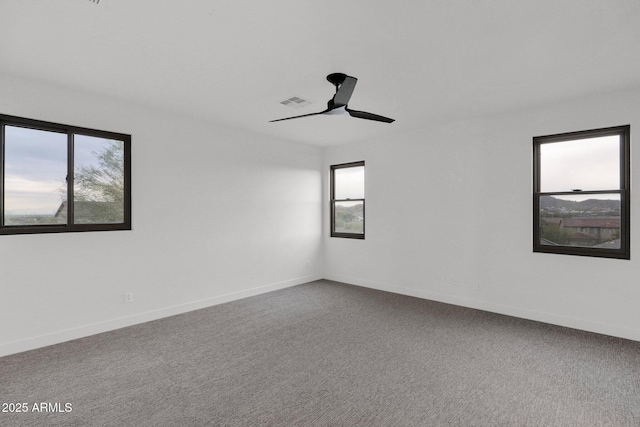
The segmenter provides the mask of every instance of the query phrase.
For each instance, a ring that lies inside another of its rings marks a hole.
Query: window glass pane
[[[619,135],[540,144],[540,192],[554,192],[571,191],[578,189],[585,191],[612,190],[620,188],[620,139]]]
[[[345,233],[364,234],[364,203],[361,201],[350,201],[348,202],[335,202],[334,207],[334,232],[341,233]]]
[[[540,245],[556,245],[610,249],[620,249],[621,198],[619,194],[599,194],[595,195],[540,196]]]
[[[355,167],[350,167],[334,169],[335,199],[364,199],[364,166],[357,166]]]
[[[64,209],[67,196],[66,188],[67,164],[67,134],[6,125],[5,130],[4,222],[6,226],[17,225],[39,225],[66,224],[66,210]]]
[[[115,140],[76,134],[74,140],[74,222],[78,224],[107,223],[124,223],[124,190],[125,186],[124,163],[124,142]]]

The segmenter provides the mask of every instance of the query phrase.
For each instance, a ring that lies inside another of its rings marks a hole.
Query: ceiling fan
[[[336,92],[332,99],[328,101],[326,110],[319,112],[272,120],[269,122],[274,122],[324,114],[327,115],[335,115],[347,113],[353,117],[358,118],[388,123],[392,123],[394,119],[389,118],[371,113],[349,109],[347,105],[351,97],[358,79],[342,73],[332,73],[327,76],[327,80],[336,87]]]

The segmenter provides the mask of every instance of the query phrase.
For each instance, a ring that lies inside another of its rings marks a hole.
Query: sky
[[[63,199],[60,189],[65,187],[67,170],[67,134],[12,126],[5,126],[5,215],[16,215],[55,214]],[[76,167],[97,164],[93,151],[99,151],[103,145],[108,144],[110,140],[82,135],[74,135],[74,155]]]
[[[609,136],[541,144],[540,150],[541,158],[541,192],[569,192],[578,189],[585,191],[616,190],[620,188],[620,136]],[[364,167],[335,169],[336,199],[350,199],[364,198]],[[585,195],[574,194],[566,196],[555,196],[568,200],[579,201],[589,199],[608,199],[619,200],[619,194]]]
[[[5,125],[5,213],[9,215],[42,214],[54,214],[63,199],[59,189],[64,188],[67,166],[66,150],[67,134]],[[540,148],[541,158],[541,192],[584,190],[619,189],[620,144],[618,135],[570,141],[542,144]],[[353,199],[364,198],[364,167],[335,169],[336,199]],[[97,163],[94,153],[110,141],[106,139],[79,135],[74,136],[74,153],[76,167],[87,166]],[[578,201],[590,198],[619,199],[618,195],[576,195],[561,197]]]
[[[335,188],[335,198],[338,199],[364,199],[364,166],[358,166],[356,167],[340,168],[334,170]]]
[[[620,138],[618,135],[561,142],[545,143],[540,145],[541,164],[541,192],[554,192],[571,191],[578,189],[583,191],[612,190],[620,189]],[[591,198],[604,199],[620,199],[616,193],[609,196],[586,195],[582,196],[577,195],[557,197],[577,201]]]

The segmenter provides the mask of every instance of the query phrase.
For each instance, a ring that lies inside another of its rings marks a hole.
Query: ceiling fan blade
[[[391,123],[396,120],[389,118],[371,113],[361,111],[353,110],[346,108],[346,111],[353,117],[370,120],[383,122],[387,123]]]
[[[357,78],[349,76],[345,76],[344,81],[340,85],[333,99],[333,104],[335,107],[346,106],[348,103],[351,97],[357,82]]]
[[[324,110],[324,111],[313,113],[312,113],[301,115],[290,117],[279,119],[268,121],[271,122],[275,122],[293,119],[311,116],[323,114],[324,114],[331,110]]]

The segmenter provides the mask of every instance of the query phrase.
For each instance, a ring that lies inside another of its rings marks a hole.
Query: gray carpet
[[[320,281],[0,359],[0,402],[24,402],[30,404],[28,413],[0,413],[1,426],[412,426],[640,426],[640,343],[327,281]],[[59,403],[57,411],[70,402],[71,412],[31,412],[36,402]]]

